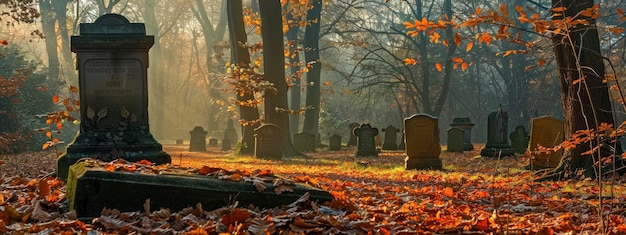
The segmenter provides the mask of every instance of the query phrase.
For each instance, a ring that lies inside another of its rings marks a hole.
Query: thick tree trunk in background
[[[149,102],[150,114],[150,120],[154,123],[150,125],[152,133],[157,139],[161,139],[165,137],[165,112],[164,79],[165,79],[161,61],[162,63],[162,50],[160,42],[160,32],[155,13],[156,0],[143,0],[144,6],[143,16],[145,23],[147,33],[155,37],[154,45],[152,47],[150,51],[150,63],[148,73],[149,94],[150,94]]]
[[[307,64],[312,63],[311,66],[306,74],[307,81],[306,88],[306,100],[305,104],[307,108],[303,124],[303,132],[311,134],[318,135],[319,131],[320,101],[320,91],[321,82],[320,84],[321,68],[322,68],[319,53],[319,39],[321,16],[322,0],[312,0],[312,7],[307,12],[307,19],[308,23],[306,29],[304,38],[305,60]]]
[[[247,36],[245,30],[243,19],[242,4],[242,0],[227,0],[228,23],[229,29],[232,63],[238,64],[242,68],[248,68],[250,63],[250,56],[247,48],[242,46],[247,42]],[[241,125],[242,135],[242,146],[239,153],[249,155],[254,154],[254,129],[260,125],[257,121],[252,125]],[[258,107],[239,106],[240,118],[244,121],[255,121],[259,119]],[[251,92],[246,92],[242,95],[237,94],[237,100],[243,102],[250,100],[254,100],[254,94]]]
[[[588,26],[579,26],[569,29],[569,38],[562,35],[555,35],[553,39],[560,81],[564,117],[565,133],[566,139],[578,130],[594,129],[598,130],[597,126],[601,123],[613,124],[612,108],[607,85],[603,82],[605,71],[603,59],[600,53],[599,39],[596,25],[594,21]],[[575,171],[579,169],[585,169],[585,176],[595,176],[592,157],[587,155],[581,157],[581,153],[590,149],[590,143],[584,143],[573,149],[565,151],[562,162],[557,169],[562,177],[570,178],[575,176]],[[553,7],[566,7],[565,17],[577,15],[580,11],[593,6],[594,0],[552,0]],[[585,79],[578,83],[574,84],[574,80]],[[593,147],[598,146],[594,141]]]
[[[69,33],[67,26],[67,15],[69,0],[54,0],[52,2],[58,24],[58,32],[61,39],[61,50],[63,61],[62,65],[64,75],[67,80],[77,85],[78,83],[77,74],[74,65],[70,47],[70,41],[68,33]]]
[[[259,8],[262,25],[261,27],[263,44],[264,79],[274,85],[276,92],[267,91],[264,95],[265,101],[265,122],[278,125],[283,130],[285,143],[283,157],[289,157],[293,155],[293,148],[289,131],[289,123],[288,114],[284,111],[288,109],[287,92],[288,90],[285,78],[284,59],[284,44],[282,28],[282,12],[280,0],[261,0],[259,3]]]
[[[289,50],[289,62],[291,65],[289,69],[290,72],[289,77],[291,81],[292,86],[290,90],[290,110],[299,110],[301,107],[301,77],[296,75],[300,71],[300,67],[295,65],[300,61],[300,56],[297,49],[299,44],[298,35],[299,27],[297,22],[293,23],[295,24],[289,26],[289,29],[286,34],[287,39],[290,45]],[[290,134],[295,134],[299,132],[300,120],[300,115],[289,115],[290,127]],[[288,13],[286,17],[287,22],[294,20],[292,14]]]
[[[48,74],[49,78],[54,79],[60,79],[60,65],[58,53],[57,48],[57,37],[55,27],[56,20],[54,11],[52,3],[50,1],[54,0],[39,0],[39,5],[41,16],[42,31],[45,37],[44,40],[48,58]]]

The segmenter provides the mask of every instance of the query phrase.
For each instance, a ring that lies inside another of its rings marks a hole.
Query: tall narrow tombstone
[[[354,134],[357,138],[357,150],[355,154],[356,157],[377,157],[378,153],[376,149],[375,138],[378,134],[378,129],[373,127],[369,124],[363,124],[358,128],[354,129]]]
[[[515,154],[515,150],[509,145],[508,138],[508,114],[500,106],[498,110],[493,112],[488,115],[487,138],[487,142],[485,148],[481,150],[481,156],[488,157],[511,156]]]
[[[334,134],[329,137],[329,150],[333,151],[340,150],[341,148],[341,136],[337,134]]]
[[[452,127],[447,130],[447,151],[450,152],[463,152],[464,150],[464,132],[461,128]]]
[[[407,156],[405,160],[405,167],[407,170],[416,169],[442,169],[442,162],[439,156],[441,152],[441,147],[439,144],[439,139],[438,118],[425,114],[415,114],[408,118],[404,119],[404,124],[406,147],[406,152]]]
[[[232,146],[231,145],[231,140],[229,139],[223,139],[221,143],[221,149],[222,151],[226,151],[231,150]]]
[[[563,152],[563,150],[555,151],[549,153],[542,153],[538,152],[538,146],[548,147],[552,147],[563,142],[564,138],[564,126],[562,121],[546,116],[534,118],[531,122],[531,128],[529,149],[532,160],[532,169],[553,168],[557,167],[561,160]]]
[[[347,146],[356,146],[357,144],[357,138],[354,134],[354,129],[358,128],[361,125],[357,123],[350,123],[348,127],[349,127],[350,133],[349,140],[347,144]]]
[[[510,133],[509,137],[511,141],[511,145],[515,152],[516,153],[520,154],[524,154],[528,146],[530,138],[529,134],[526,130],[524,126],[518,125],[515,129],[515,131]]]
[[[471,122],[470,118],[468,117],[457,117],[453,119],[453,123],[449,126],[462,129],[464,131],[463,133],[464,137],[463,150],[467,151],[475,149],[471,141],[471,132],[472,128],[475,124]]]
[[[280,127],[272,123],[268,123],[260,126],[254,130],[255,142],[255,156],[258,158],[278,160],[281,160],[284,147],[284,138],[283,133]]]
[[[201,152],[206,151],[206,137],[208,133],[208,132],[204,130],[201,126],[196,126],[193,130],[188,133],[190,133],[190,137],[189,152]]]
[[[398,146],[398,150],[404,150],[406,149],[405,136],[405,132],[403,129],[401,132],[401,137],[400,144]]]
[[[232,119],[228,119],[227,123],[227,127],[224,132],[224,136],[223,139],[228,139],[230,140],[229,143],[237,143],[238,139],[238,136],[235,128],[234,127],[233,121]],[[230,150],[230,147],[229,148]]]
[[[100,17],[93,23],[80,23],[80,36],[71,36],[71,50],[77,54],[77,69],[79,73],[80,131],[74,140],[67,148],[66,153],[59,158],[57,164],[57,174],[59,178],[67,179],[69,166],[73,164],[82,158],[87,157],[109,160],[117,158],[123,158],[130,161],[138,161],[144,159],[157,164],[171,163],[171,159],[169,155],[162,151],[162,146],[151,134],[148,123],[148,86],[147,82],[148,52],[154,43],[154,37],[146,35],[144,23],[131,23],[123,16],[116,14],[107,14]]]
[[[313,152],[315,151],[316,143],[316,139],[314,134],[307,133],[301,132],[303,133],[294,134],[294,138],[293,140],[294,144],[294,148],[299,151],[306,152]]]
[[[387,127],[382,129],[383,132],[385,132],[384,142],[382,146],[383,151],[384,150],[398,150],[397,139],[397,133],[401,131],[392,125],[390,125]]]

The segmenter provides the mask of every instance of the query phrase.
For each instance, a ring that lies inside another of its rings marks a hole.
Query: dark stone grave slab
[[[442,169],[442,161],[439,157],[441,151],[441,147],[439,144],[439,139],[438,118],[423,113],[412,115],[411,117],[404,119],[404,124],[406,147],[406,152],[407,156],[405,160],[405,167],[407,170],[416,169]]]
[[[493,112],[488,115],[487,136],[487,142],[485,146],[481,151],[481,156],[486,157],[498,157],[511,156],[515,154],[515,150],[511,147],[508,141],[508,113],[501,108],[503,107],[499,107],[498,110]]]
[[[218,140],[215,138],[210,138],[209,141],[208,146],[211,147],[217,147],[218,145]]]
[[[361,125],[358,123],[350,123],[348,126],[348,127],[350,131],[349,139],[347,145],[348,146],[356,146],[357,144],[357,138],[354,134],[354,129],[358,128]]]
[[[404,150],[406,149],[405,136],[405,132],[403,129],[401,132],[401,137],[400,144],[398,146],[398,150]]]
[[[157,164],[171,163],[171,159],[169,155],[162,151],[162,145],[154,139],[150,131],[148,121],[148,84],[147,80],[148,52],[154,43],[154,36],[147,36],[144,23],[131,23],[123,16],[116,14],[105,14],[97,19],[94,23],[80,23],[80,36],[71,36],[71,50],[77,54],[76,63],[79,73],[80,129],[79,133],[57,162],[57,176],[63,179],[67,178],[69,166],[73,164],[82,158],[89,157],[105,160],[112,160],[118,158],[123,158],[129,161],[137,161],[145,159]]]
[[[367,124],[363,124],[358,128],[354,129],[354,135],[357,136],[357,150],[355,154],[356,157],[378,157],[378,152],[376,149],[375,136],[379,135],[378,134],[378,129],[370,126],[372,125],[365,123]]]
[[[223,139],[221,143],[222,143],[221,148],[222,151],[226,151],[231,150],[232,146],[231,145],[231,140],[229,139]]]
[[[464,132],[462,129],[454,127],[447,129],[447,151],[450,152],[463,152],[464,150],[464,145],[463,147],[464,140],[463,138]]]
[[[397,133],[401,131],[392,125],[390,125],[385,128],[381,130],[386,133],[385,134],[384,142],[382,146],[382,150],[398,150],[397,139]]]
[[[334,134],[329,137],[329,150],[333,151],[340,150],[341,148],[341,136],[337,134]]]
[[[227,123],[227,127],[224,132],[224,136],[223,139],[229,139],[231,144],[239,142],[238,141],[238,137],[235,127],[234,129],[234,124],[232,119],[228,119]],[[229,148],[230,150],[230,147]]]
[[[176,145],[183,145],[184,143],[183,139],[176,139]]]
[[[299,151],[306,152],[313,152],[315,151],[316,143],[316,139],[314,134],[306,133],[302,133],[294,134],[293,137],[294,148]]]
[[[190,137],[189,152],[199,152],[206,151],[206,136],[208,132],[204,130],[201,126],[195,126],[193,130],[188,133],[190,133]]]
[[[187,207],[193,207],[198,203],[202,204],[203,209],[208,210],[216,209],[227,205],[234,200],[239,201],[239,205],[244,206],[253,205],[260,208],[268,208],[290,204],[306,193],[310,193],[310,200],[321,203],[332,200],[332,196],[326,191],[303,184],[296,183],[292,192],[284,191],[280,195],[276,193],[272,182],[265,182],[266,189],[260,193],[251,182],[225,180],[217,179],[211,176],[199,175],[179,175],[153,174],[129,172],[109,172],[101,168],[93,168],[83,162],[72,165],[67,183],[67,197],[70,201],[70,208],[75,209],[79,218],[84,219],[90,219],[99,216],[103,208],[118,209],[125,211],[143,211],[143,204],[150,198],[150,208],[168,208],[175,212]]]
[[[530,136],[528,132],[526,130],[524,126],[518,125],[515,129],[515,131],[510,133],[509,137],[511,141],[511,145],[517,154],[523,154],[525,153],[528,146],[530,140]]]
[[[258,158],[278,160],[282,160],[282,155],[284,148],[284,138],[282,129],[278,126],[271,123],[267,123],[255,128],[254,132],[255,140],[255,156]]]
[[[468,117],[455,117],[452,124],[449,125],[452,127],[461,128],[464,132],[464,136],[463,150],[465,151],[469,151],[474,149],[474,147],[471,141],[472,129],[472,128],[475,124],[471,122],[470,118]]]

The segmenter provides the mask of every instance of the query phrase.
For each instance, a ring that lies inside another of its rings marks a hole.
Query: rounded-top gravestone
[[[189,151],[192,152],[199,152],[206,151],[206,137],[208,133],[208,132],[204,130],[201,126],[196,126],[193,130],[189,132],[190,134],[190,138]]]
[[[508,113],[501,108],[503,107],[499,107],[498,110],[493,112],[488,115],[487,136],[487,142],[485,146],[481,151],[481,156],[487,157],[511,156],[515,154],[515,150],[511,147],[508,141]]]
[[[356,154],[355,152],[356,157],[377,157],[378,155],[376,148],[375,138],[378,134],[378,128],[373,128],[370,124],[362,124],[359,128],[355,128],[353,132],[357,139],[357,149]]]

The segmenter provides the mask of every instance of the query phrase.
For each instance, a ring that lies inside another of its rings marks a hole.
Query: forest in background
[[[319,19],[307,19],[308,1],[281,1],[283,10],[283,25],[288,83],[291,110],[306,109],[307,81],[307,72],[312,63],[305,58],[306,46],[305,33],[307,26],[319,23],[319,61],[321,65],[319,133],[324,140],[334,132],[346,137],[350,122],[369,123],[381,129],[389,124],[400,127],[404,118],[416,113],[424,112],[438,117],[443,140],[448,126],[454,117],[470,117],[475,124],[473,140],[477,142],[486,141],[486,116],[501,105],[509,114],[509,130],[518,125],[528,126],[533,117],[546,115],[562,118],[558,79],[552,43],[548,35],[533,33],[531,24],[519,22],[522,27],[512,31],[517,36],[510,40],[491,40],[488,44],[473,36],[480,31],[496,35],[498,28],[481,25],[474,27],[455,27],[453,34],[465,39],[463,45],[452,51],[437,38],[425,34],[415,37],[408,35],[404,23],[424,18],[434,23],[446,16],[444,1],[385,1],[367,0],[343,1],[323,1]],[[188,131],[199,125],[219,136],[228,118],[239,119],[233,93],[227,81],[231,56],[228,34],[226,0],[218,4],[197,0],[164,1],[142,0],[53,1],[40,0],[33,3],[42,15],[31,23],[11,24],[10,18],[4,17],[5,26],[0,31],[0,37],[9,43],[1,49],[14,65],[2,67],[5,78],[17,68],[33,68],[32,73],[44,77],[19,90],[29,92],[45,90],[45,94],[34,92],[42,100],[10,97],[2,100],[2,107],[39,107],[28,111],[18,111],[19,117],[2,116],[17,121],[22,131],[27,132],[46,125],[34,115],[54,110],[44,99],[55,94],[71,98],[70,86],[78,87],[73,55],[69,48],[69,36],[79,35],[78,24],[92,21],[104,13],[120,13],[133,22],[145,22],[147,31],[157,39],[150,53],[149,82],[151,131],[162,141],[188,137]],[[517,6],[541,19],[551,18],[550,1],[480,1],[454,2],[451,6],[453,21],[470,18],[478,9],[504,11],[519,21]],[[623,33],[612,33],[608,25],[625,25],[614,12],[622,1],[602,1],[598,21],[603,55],[611,60],[618,76],[623,73],[626,56]],[[261,40],[258,7],[254,1],[244,1],[244,20],[253,63],[263,70],[262,51],[253,49]],[[463,59],[468,66],[442,71],[437,67],[450,56]],[[292,133],[302,132],[303,116],[291,116]],[[70,141],[77,126],[65,125],[65,142]],[[622,120],[622,112],[617,109],[616,120]],[[468,40],[477,42],[470,48],[465,44]],[[407,62],[407,58],[415,58],[415,63]],[[76,118],[78,113],[69,112]],[[509,7],[501,9],[502,3]]]

